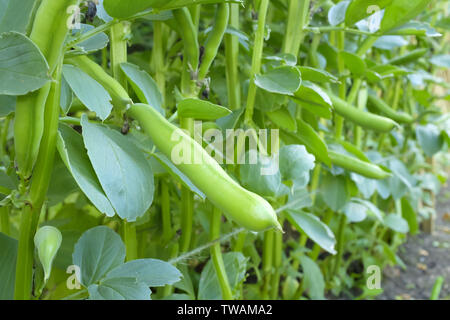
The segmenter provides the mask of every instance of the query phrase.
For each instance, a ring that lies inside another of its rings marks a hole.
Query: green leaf
[[[62,242],[62,235],[60,231],[56,228],[51,226],[45,226],[38,229],[34,237],[34,243],[37,250],[39,259],[43,267],[45,276],[44,282],[47,282],[50,276],[52,268],[53,262],[57,254]]]
[[[324,70],[320,69],[318,69],[306,66],[300,66],[297,68],[301,71],[302,80],[307,81],[322,83],[326,83],[330,82],[333,83],[337,83],[339,82],[338,78]]]
[[[346,11],[345,18],[346,25],[350,26],[361,20],[362,20],[376,12],[383,9],[387,6],[391,4],[394,0],[353,0],[348,7]]]
[[[360,57],[355,54],[349,52],[343,51],[342,50],[339,54],[340,56],[343,60],[348,70],[353,74],[357,76],[361,76],[365,74],[366,70],[366,64]]]
[[[91,53],[95,52],[104,48],[108,45],[109,41],[108,36],[103,32],[99,32],[101,33],[96,34],[88,39],[75,45],[77,49],[81,50],[84,54]],[[66,42],[69,42],[83,34],[88,32],[94,29],[94,26],[86,24],[80,24],[81,28],[76,30],[73,30],[72,34],[68,36]]]
[[[416,21],[410,21],[397,28],[391,30],[391,31],[387,32],[388,34],[397,35],[411,35],[431,37],[438,37],[442,36],[442,34],[438,32],[432,27],[428,23]]]
[[[255,150],[251,150],[246,153],[246,163],[240,166],[240,177],[243,186],[251,191],[263,196],[274,196],[282,194],[288,190],[286,188],[282,183],[280,171],[274,158],[265,156]],[[262,174],[262,169],[266,169],[275,172],[274,174]]]
[[[326,298],[324,298],[325,286],[325,281],[322,273],[317,263],[305,255],[301,255],[300,261],[303,271],[303,285],[305,289],[306,289],[308,293],[310,298],[316,300],[322,300]]]
[[[351,201],[344,206],[343,211],[346,216],[347,216],[348,222],[360,222],[364,220],[367,216],[367,207],[357,202]]]
[[[297,130],[297,124],[295,119],[294,118],[286,108],[282,108],[277,110],[269,112],[266,112],[266,116],[278,127],[282,129],[284,129],[291,132],[296,132]]]
[[[142,283],[138,283],[135,278],[131,277],[129,278],[124,277],[118,278],[107,279],[103,281],[98,285],[97,284],[93,284],[88,287],[89,297],[90,300],[150,300],[151,291],[148,286]]]
[[[110,202],[104,192],[90,161],[85,148],[84,145],[82,136],[73,129],[65,124],[61,124],[59,128],[57,147],[60,155],[65,164],[80,188],[89,199],[100,212],[110,217],[114,216],[115,212]]]
[[[18,245],[18,241],[14,239],[9,237],[2,233],[0,233],[0,279],[1,283],[0,288],[0,300],[12,300],[14,297],[14,290],[15,276],[16,264]]]
[[[73,93],[69,85],[63,76],[62,75],[61,82],[61,91],[60,104],[62,111],[66,116],[69,111],[71,106],[74,98]]]
[[[331,111],[332,103],[329,96],[321,88],[314,84],[308,81],[303,81],[300,88],[291,99],[302,107],[306,109],[312,113],[324,118],[329,119],[331,118]]]
[[[192,183],[192,181],[181,171],[164,155],[161,153],[157,152],[153,154],[153,155],[162,166],[166,169],[169,174],[182,183],[185,187],[189,189],[200,197],[200,198],[204,200],[206,199],[206,195]]]
[[[232,111],[224,107],[211,103],[211,102],[194,98],[189,98],[183,100],[179,102],[177,106],[178,112],[179,117],[196,119],[203,120],[216,120],[223,117],[230,115]]]
[[[300,70],[296,68],[291,66],[284,66],[275,68],[262,75],[256,75],[255,80],[255,84],[260,88],[269,92],[279,94],[292,96],[300,88],[301,82],[301,75]]]
[[[388,214],[384,219],[384,224],[388,227],[397,232],[402,233],[406,233],[409,231],[409,227],[407,221],[403,218],[400,216],[396,214]]]
[[[64,78],[74,93],[88,109],[96,113],[100,119],[105,120],[110,114],[113,107],[111,101],[112,99],[108,92],[95,80],[78,68],[71,65],[63,65],[63,72]]]
[[[385,35],[387,36],[382,36],[377,39],[373,46],[379,49],[390,50],[390,51],[396,48],[404,46],[408,44],[408,41],[405,40],[404,37],[400,36],[390,35]]]
[[[136,278],[139,283],[143,283],[149,287],[159,287],[167,285],[171,285],[181,280],[182,274],[174,266],[167,262],[156,259],[139,259],[137,260],[130,261],[117,267],[109,272],[106,276],[107,279],[116,278],[125,278],[132,277]]]
[[[419,14],[423,12],[431,0],[397,0],[392,2],[385,10],[383,19],[381,23],[380,32],[384,33],[392,29],[400,26],[414,18]]]
[[[99,226],[86,231],[76,243],[73,255],[73,264],[79,267],[81,271],[81,276],[80,283],[87,287],[103,279],[107,273],[120,265],[122,265],[125,259],[125,247],[119,235],[109,228],[105,226]]]
[[[122,63],[120,66],[122,70],[127,77],[133,89],[141,102],[145,103],[150,105],[163,115],[166,115],[162,104],[163,99],[162,95],[156,83],[152,77],[146,72],[142,70],[137,66],[130,63]]]
[[[352,201],[363,205],[369,210],[366,212],[373,214],[378,220],[382,222],[383,220],[384,214],[373,204],[370,201],[364,200],[357,198],[353,198]]]
[[[241,252],[229,252],[222,255],[229,284],[233,293],[237,299],[238,288],[245,279],[247,267],[247,259]],[[218,278],[212,260],[210,259],[203,269],[199,280],[198,299],[201,300],[222,300],[222,295]]]
[[[430,123],[423,126],[422,125],[416,126],[416,134],[418,142],[421,147],[424,151],[427,156],[431,157],[442,149],[444,145],[444,141],[441,132],[437,126]]]
[[[408,223],[410,233],[413,235],[417,234],[419,230],[419,227],[417,219],[417,215],[407,198],[402,198],[401,202],[402,216]]]
[[[3,70],[0,74],[0,95],[24,95],[30,92],[38,89],[45,85],[50,80],[49,73],[49,67],[43,55],[39,49],[29,38],[22,34],[15,32],[7,32],[0,35],[0,54],[2,58],[0,61],[0,70]]]
[[[14,96],[4,95],[0,95],[0,117],[5,117],[14,112],[15,110],[16,102],[17,98]]]
[[[23,0],[19,1],[15,0],[2,0],[0,3],[0,33],[15,31],[25,34],[29,25],[32,23],[31,18],[35,5],[37,5],[39,1],[35,0]]]
[[[326,175],[323,180],[322,185],[322,196],[324,201],[329,208],[336,212],[341,210],[345,206],[348,201],[350,196],[348,191],[346,178],[343,176],[338,176]]]
[[[331,167],[331,161],[328,155],[328,148],[324,141],[314,129],[307,123],[300,119],[297,119],[297,125],[298,129],[296,134],[289,134],[289,138],[293,139],[294,143],[299,143],[305,145],[308,152],[314,155],[317,160]]]
[[[283,181],[292,181],[292,189],[306,187],[309,182],[310,178],[310,171],[314,169],[315,165],[315,157],[308,153],[304,146],[296,145],[290,145],[286,146],[283,146],[280,151],[280,168]]]
[[[321,222],[319,218],[312,214],[301,211],[288,210],[286,216],[289,221],[298,231],[303,232],[310,238],[314,241],[322,248],[328,252],[332,254],[336,254],[335,246],[336,244],[336,240],[334,235],[330,228],[325,224]]]
[[[342,1],[338,3],[331,8],[328,13],[328,20],[331,26],[336,26],[344,22],[346,16],[346,12],[349,5],[350,5],[350,1],[345,0],[347,1]]]
[[[102,186],[112,205],[121,218],[131,222],[144,215],[149,208],[153,201],[154,187],[154,182],[153,173],[149,163],[145,156],[129,138],[105,126],[88,122],[87,115],[83,115],[81,122],[83,129],[83,135],[84,141],[90,160]]]
[[[444,54],[442,55],[437,55],[433,56],[430,60],[430,62],[436,66],[444,68],[450,68],[450,54]]]

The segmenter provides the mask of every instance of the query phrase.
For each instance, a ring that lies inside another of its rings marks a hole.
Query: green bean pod
[[[128,105],[132,103],[132,101],[127,92],[120,84],[120,83],[104,71],[102,67],[86,56],[77,56],[67,59],[65,59],[65,63],[71,64],[77,67],[87,74],[105,88],[111,96],[113,105],[124,108]]]
[[[334,110],[336,113],[343,117],[347,120],[352,122],[364,128],[373,130],[381,132],[387,132],[391,131],[394,127],[398,125],[396,122],[391,119],[360,110],[354,107],[347,102],[339,98],[332,93],[328,93],[329,96],[333,104]]]
[[[200,189],[205,193],[210,201],[230,218],[249,230],[256,231],[261,231],[274,227],[281,231],[281,226],[277,220],[277,216],[271,205],[264,199],[258,195],[248,191],[235,182],[209,154],[193,139],[183,131],[169,122],[153,108],[144,104],[135,104],[130,107],[129,115],[138,121],[140,125],[153,141],[157,148],[165,155],[173,160],[174,149],[181,146],[183,150],[191,150],[192,157],[188,161],[182,162],[174,161],[175,165]],[[202,159],[196,162],[195,159]]]
[[[16,160],[20,176],[24,179],[28,179],[30,177],[39,152],[39,147],[43,132],[44,124],[44,114],[45,104],[51,85],[52,84],[48,83],[40,89],[27,95],[18,97],[15,114],[14,133]],[[31,33],[30,38],[39,48],[47,60],[51,74],[54,70],[59,59],[63,53],[63,49],[64,41],[69,30],[70,6],[78,4],[79,0],[42,0],[40,5],[36,13]]]
[[[410,124],[414,121],[413,117],[408,114],[404,112],[398,112],[391,108],[386,102],[374,95],[369,95],[368,99],[371,104],[372,105],[388,117],[398,122]]]
[[[417,49],[410,52],[404,55],[392,59],[386,64],[397,65],[402,65],[407,64],[411,62],[415,62],[418,59],[425,55],[429,50],[427,48],[423,48],[421,49]]]
[[[199,79],[204,79],[206,76],[213,62],[216,57],[221,43],[225,34],[229,19],[229,4],[225,3],[217,4],[216,14],[214,20],[215,22],[213,27],[209,34],[204,47],[204,52],[201,63],[199,71]]]
[[[384,179],[390,177],[390,173],[387,172],[378,166],[374,164],[363,161],[357,158],[329,150],[329,156],[331,160],[332,164],[343,168],[350,171],[372,179]]]
[[[178,25],[178,30],[182,38],[184,44],[185,60],[186,58],[190,67],[193,71],[197,72],[198,67],[199,63],[199,46],[197,38],[197,32],[195,27],[190,13],[188,8],[184,7],[181,9],[179,9],[172,11]]]

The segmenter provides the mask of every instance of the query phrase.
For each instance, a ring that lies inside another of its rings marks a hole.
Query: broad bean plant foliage
[[[439,163],[448,153],[449,135],[450,2],[445,0],[129,0],[3,0],[0,7],[0,299],[321,299],[333,297],[368,299],[381,293],[379,273],[388,265],[404,265],[395,252],[408,236],[433,223],[433,198],[447,177]]]

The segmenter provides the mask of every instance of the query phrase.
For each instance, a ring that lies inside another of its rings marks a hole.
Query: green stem
[[[164,242],[165,242],[169,241],[172,237],[172,227],[170,207],[170,202],[169,187],[167,182],[163,180],[161,180],[161,206],[162,216],[163,232],[163,236]]]
[[[110,45],[111,67],[114,78],[126,89],[127,87],[127,80],[125,75],[120,68],[121,63],[127,62],[127,38],[130,33],[131,23],[127,21],[123,21],[113,25],[110,31],[111,38]],[[126,260],[129,261],[134,260],[138,258],[138,244],[136,234],[136,227],[135,223],[123,220],[123,237],[126,249]],[[122,121],[121,115],[119,113],[117,121],[121,123]]]
[[[304,29],[306,31],[316,33],[323,33],[327,32],[340,31],[353,34],[362,35],[374,36],[378,36],[378,34],[351,28],[346,27],[334,26],[326,26],[322,27],[308,27]]]
[[[123,236],[126,248],[126,260],[129,261],[134,260],[138,258],[138,245],[136,233],[136,228],[135,223],[126,221],[124,219],[123,224]]]
[[[233,300],[233,295],[229,283],[224,263],[222,256],[221,247],[220,243],[215,243],[211,248],[211,257],[214,265],[221,289],[222,293],[222,298],[225,300]],[[214,207],[212,214],[210,228],[210,240],[212,241],[217,239],[220,237],[220,233],[221,219],[222,215],[219,209]]]
[[[339,226],[337,234],[338,245],[337,246],[337,254],[335,260],[334,268],[333,271],[333,275],[337,275],[341,264],[344,250],[345,240],[345,229],[347,221],[347,217],[345,214],[341,214]]]
[[[262,262],[263,268],[263,272],[264,280],[262,292],[262,299],[265,300],[269,299],[269,292],[270,288],[272,271],[274,251],[273,245],[274,243],[274,230],[270,230],[265,232],[264,236],[263,257]]]
[[[309,14],[310,0],[291,0],[289,7],[288,21],[287,25],[286,34],[283,45],[283,52],[292,54],[298,56],[301,44],[305,36],[305,28],[307,24],[309,16],[307,15]]]
[[[182,231],[180,239],[180,251],[183,253],[188,251],[190,247],[192,237],[193,217],[193,195],[191,191],[183,186],[181,200],[182,203],[181,230]]]
[[[254,104],[255,104],[257,87],[256,88],[255,79],[256,75],[260,72],[261,67],[261,63],[263,52],[264,43],[265,27],[266,20],[269,4],[269,0],[261,0],[259,14],[258,23],[258,27],[255,38],[254,48],[252,62],[252,66],[250,82],[248,92],[246,109],[245,114],[245,123],[249,125],[253,122]]]
[[[366,38],[358,49],[356,53],[357,55],[361,57],[365,55],[366,53],[373,45],[377,40],[378,38],[378,36],[370,36]]]
[[[247,237],[247,232],[242,232],[238,237],[234,245],[233,251],[236,252],[242,252],[244,248],[246,239]]]
[[[282,261],[283,245],[282,239],[283,235],[281,232],[276,232],[274,235],[273,254],[274,262],[273,260],[274,270],[274,274],[272,278],[271,287],[271,299],[275,300],[278,298],[279,290],[279,286],[281,274]]]
[[[154,35],[153,58],[153,64],[155,71],[155,79],[159,89],[163,98],[163,104],[164,104],[166,93],[165,61],[164,54],[163,28],[164,24],[160,21],[154,21],[153,25],[154,29]]]
[[[342,117],[336,114],[335,115],[335,136],[337,139],[341,139],[343,131],[344,121]],[[337,34],[337,44],[339,51],[343,51],[345,46],[345,33],[340,30]],[[339,86],[339,97],[344,100],[346,99],[346,84],[344,79]],[[345,63],[341,55],[339,55],[338,60],[338,71],[341,77],[345,70]]]
[[[31,298],[34,255],[34,243],[33,239],[38,223],[40,214],[45,200],[51,177],[55,155],[60,106],[61,79],[62,60],[57,66],[53,76],[54,80],[51,90],[46,102],[44,120],[44,129],[39,152],[32,179],[27,203],[22,212],[16,268],[15,289],[14,298],[17,300],[28,300]]]
[[[226,33],[225,36],[225,45],[226,67],[226,74],[228,94],[228,100],[229,108],[232,110],[240,109],[241,105],[241,89],[239,77],[238,61],[239,55],[239,41],[238,36]],[[229,26],[239,30],[239,4],[230,4],[230,11]]]

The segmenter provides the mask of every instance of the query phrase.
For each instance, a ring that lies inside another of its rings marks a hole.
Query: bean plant
[[[286,299],[290,300],[336,298],[372,299],[382,292],[381,271],[388,265],[405,265],[396,252],[409,235],[433,228],[434,198],[447,176],[441,164],[448,160],[449,136],[450,1],[444,0],[112,0],[4,0],[0,2],[0,299],[39,300],[124,299],[128,300],[169,299]]]

